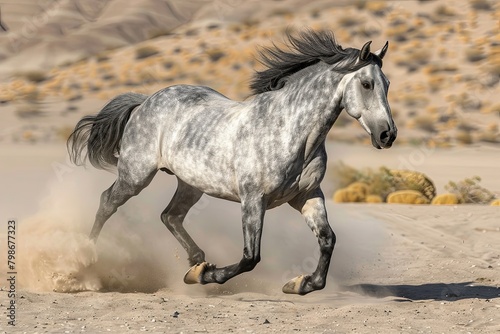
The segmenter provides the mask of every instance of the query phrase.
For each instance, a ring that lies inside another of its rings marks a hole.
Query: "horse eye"
[[[362,87],[365,89],[370,90],[372,87],[370,83],[366,81],[363,81],[362,83]]]

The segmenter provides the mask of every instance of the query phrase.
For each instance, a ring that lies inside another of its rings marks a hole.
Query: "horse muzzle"
[[[387,149],[391,147],[397,136],[397,130],[395,126],[391,126],[387,124],[380,126],[376,126],[374,130],[371,131],[371,138],[372,144],[375,148],[380,149]]]

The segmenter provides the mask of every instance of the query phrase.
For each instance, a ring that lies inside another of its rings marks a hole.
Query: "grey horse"
[[[391,147],[397,133],[387,99],[389,81],[380,69],[389,44],[371,54],[369,41],[360,50],[338,46],[332,32],[306,30],[297,35],[288,34],[286,48],[274,46],[260,50],[261,60],[267,69],[256,73],[251,84],[253,95],[242,102],[234,101],[207,87],[184,85],[167,87],[150,96],[134,93],[127,93],[114,97],[97,115],[81,118],[68,140],[68,150],[73,163],[80,165],[87,159],[97,168],[108,169],[117,167],[117,179],[102,195],[90,238],[96,241],[105,222],[118,208],[148,185],[159,169],[178,178],[178,187],[171,201],[161,215],[161,220],[187,252],[191,268],[183,278],[187,284],[223,283],[235,276],[253,269],[261,259],[260,246],[265,211],[286,203],[300,212],[318,239],[321,254],[316,270],[311,274],[298,276],[284,285],[283,292],[303,295],[324,288],[336,237],[328,222],[323,193],[319,185],[325,174],[327,158],[324,144],[327,134],[343,109],[360,123],[370,136],[373,146],[379,149]],[[238,263],[219,268],[205,261],[205,255],[183,227],[183,221],[190,209],[203,194],[241,203],[244,241],[242,258]]]

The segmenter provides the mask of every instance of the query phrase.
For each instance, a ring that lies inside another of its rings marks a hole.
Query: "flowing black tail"
[[[90,161],[93,166],[100,169],[112,169],[112,167],[117,165],[118,160],[116,155],[119,151],[120,144],[124,129],[134,108],[143,103],[149,96],[137,93],[126,93],[118,96],[113,99],[95,116],[85,116],[78,122],[74,130],[69,137],[67,142],[67,146],[71,161],[77,165],[84,165],[86,158]],[[86,146],[86,154],[83,154]]]

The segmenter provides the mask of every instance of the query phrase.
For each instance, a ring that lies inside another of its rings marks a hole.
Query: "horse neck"
[[[284,87],[278,91],[273,92],[275,97],[269,100],[270,107],[274,111],[280,114],[275,116],[281,118],[282,123],[290,130],[293,131],[295,140],[302,140],[315,143],[324,141],[328,132],[340,113],[342,109],[340,104],[341,100],[342,92],[336,90],[343,76],[340,74],[336,76],[328,69],[326,64],[319,63],[291,76]]]

